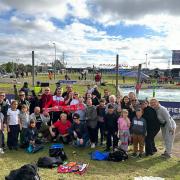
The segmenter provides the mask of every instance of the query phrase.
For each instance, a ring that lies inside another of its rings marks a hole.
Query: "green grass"
[[[135,158],[131,158],[127,161],[118,163],[103,161],[94,161],[90,160],[89,152],[93,151],[89,148],[85,149],[74,148],[70,146],[65,146],[65,151],[67,154],[69,161],[81,161],[90,164],[87,173],[83,177],[78,175],[70,174],[58,174],[56,169],[40,169],[39,173],[43,180],[50,179],[56,180],[73,179],[94,179],[92,180],[101,179],[103,180],[108,179],[112,180],[117,179],[125,180],[132,179],[137,176],[158,176],[163,177],[167,179],[173,179],[180,180],[180,164],[179,159],[175,157],[171,159],[166,160],[160,157],[160,154],[163,150],[161,140],[158,139],[158,147],[160,151],[155,156],[151,157],[147,157],[140,159]],[[45,145],[47,146],[42,151],[35,154],[29,154],[21,149],[17,151],[6,151],[5,155],[0,155],[0,162],[1,168],[0,179],[4,179],[4,176],[9,174],[10,170],[18,168],[25,164],[37,161],[39,157],[46,156],[48,155],[48,149],[49,145]],[[115,85],[114,87],[115,80],[115,76],[109,75],[105,75],[104,81],[108,82],[107,86],[100,86],[99,88],[102,94],[105,88],[109,89],[113,95],[115,92]],[[0,83],[0,91],[4,91],[7,93],[13,93],[13,83]],[[73,84],[74,91],[78,92],[83,96],[86,90],[86,85]],[[37,76],[36,80],[44,81],[44,82],[48,81],[47,76]],[[54,81],[50,81],[50,87],[53,93],[55,88]],[[77,79],[78,75],[74,73],[70,79]],[[132,79],[127,79],[128,84],[136,82]],[[27,78],[23,80],[31,83],[31,78]],[[58,76],[57,80],[63,79],[63,76]],[[98,147],[98,149],[102,150],[105,148]],[[19,89],[23,84],[17,86]],[[73,154],[73,151],[76,151],[76,155]],[[89,79],[93,79],[90,76]],[[31,85],[30,83],[30,88],[32,88]],[[65,85],[63,87],[65,90]]]
[[[50,179],[56,180],[61,179],[80,179],[84,178],[89,179],[123,179],[121,180],[133,179],[138,176],[159,176],[168,179],[175,179],[180,180],[180,164],[177,158],[173,158],[167,160],[161,157],[159,153],[151,157],[145,157],[141,159],[137,158],[131,158],[124,162],[120,162],[96,161],[90,160],[89,153],[93,151],[89,148],[82,149],[80,148],[75,148],[71,146],[65,146],[65,151],[68,157],[68,161],[76,161],[80,162],[89,163],[89,167],[87,171],[83,177],[79,175],[69,174],[57,174],[57,168],[53,169],[39,169],[39,173],[43,180]],[[39,157],[46,156],[48,155],[48,149],[49,145],[45,145],[47,146],[42,151],[35,154],[27,154],[24,150],[12,151],[6,151],[6,153],[0,157],[1,171],[0,175],[0,179],[4,179],[4,176],[8,174],[10,170],[18,168],[23,165],[27,163],[36,162]],[[97,149],[103,150],[102,146]],[[73,154],[73,151],[76,151],[76,155]],[[158,146],[161,147],[161,142]]]

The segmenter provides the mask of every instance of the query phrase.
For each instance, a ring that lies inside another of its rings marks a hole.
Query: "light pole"
[[[56,43],[55,42],[53,43],[54,47],[55,53],[54,66],[54,81],[55,79],[55,73],[56,67],[55,69],[56,56]]]
[[[148,63],[147,56],[148,54],[146,52],[145,56],[146,54],[146,70],[148,67]]]

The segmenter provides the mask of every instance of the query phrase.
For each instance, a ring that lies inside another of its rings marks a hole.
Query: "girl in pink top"
[[[128,110],[124,109],[122,111],[122,115],[118,120],[118,136],[121,142],[120,148],[127,152],[128,150],[128,141],[130,136],[129,129],[130,125],[130,121],[128,117]]]

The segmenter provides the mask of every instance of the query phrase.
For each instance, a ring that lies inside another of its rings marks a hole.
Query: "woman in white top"
[[[18,104],[18,102],[14,100],[11,104],[11,108],[8,109],[7,116],[7,126],[8,136],[7,143],[8,147],[11,151],[13,149],[17,150],[18,146],[18,139],[20,128],[20,117],[19,119],[20,112],[17,108]]]

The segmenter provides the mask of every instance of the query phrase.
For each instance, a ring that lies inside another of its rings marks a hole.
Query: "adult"
[[[26,98],[28,97],[28,94],[30,90],[28,86],[28,82],[24,82],[23,86],[20,90],[20,91],[24,91]]]
[[[87,107],[85,111],[85,115],[88,131],[91,143],[91,148],[95,148],[95,144],[96,144],[98,140],[97,127],[98,118],[96,108],[92,103],[92,99],[88,98],[86,103],[87,105]]]
[[[51,107],[49,106],[54,107],[59,107],[59,111],[53,112],[52,115],[52,122],[55,123],[58,119],[62,111],[61,110],[61,105],[62,107],[65,103],[64,102],[64,98],[62,96],[62,88],[60,87],[58,87],[55,92],[55,95],[53,97],[51,102],[48,103],[51,103],[47,106]]]
[[[91,93],[97,96],[96,97],[100,100],[101,98],[101,94],[98,89],[98,86],[96,85],[95,84],[93,92]]]
[[[74,139],[73,144],[74,146],[81,147],[85,147],[90,145],[88,133],[87,127],[86,123],[84,123],[80,121],[80,117],[79,114],[75,113],[73,116],[73,122],[72,126],[69,130],[69,131],[73,138]]]
[[[80,121],[85,122],[85,110],[87,106],[86,105],[84,102],[84,98],[81,96],[79,96],[79,105],[85,108],[81,109],[80,109],[74,112],[75,115],[75,113],[79,114],[80,118]]]
[[[4,122],[2,124],[2,147],[4,148],[5,147],[4,138],[4,125],[7,124],[7,113],[9,105],[8,105],[6,101],[4,101],[5,95],[5,93],[4,92],[0,92],[0,112],[3,114],[4,118]]]
[[[42,108],[49,108],[50,101],[51,103],[52,101],[52,96],[50,90],[49,86],[48,88],[47,86],[44,91],[44,94],[43,92],[41,99],[42,97]]]
[[[175,122],[170,115],[168,111],[165,107],[160,105],[159,101],[156,99],[154,98],[150,100],[150,103],[151,107],[155,109],[157,114],[158,120],[159,120],[161,129],[164,142],[165,148],[165,152],[161,155],[168,158],[170,158],[172,154],[172,149],[175,136],[176,124]]]
[[[30,100],[30,106],[29,111],[31,115],[34,111],[35,106],[36,107],[40,107],[41,112],[42,110],[42,93],[39,93],[36,95],[33,90],[32,92],[33,96],[32,97]]]
[[[60,119],[50,126],[49,129],[50,133],[53,138],[56,138],[57,141],[60,141],[65,144],[68,144],[71,140],[69,133],[69,128],[71,128],[71,123],[68,119],[67,121],[67,114],[63,113],[60,115]],[[57,130],[54,130],[55,129]]]
[[[69,93],[72,92],[73,92],[72,84],[71,86],[69,83],[66,87],[66,91],[64,93],[63,91],[62,97],[64,97],[64,99],[68,99]]]
[[[109,105],[113,106],[115,112],[117,112],[118,106],[116,102],[116,96],[114,95],[110,95],[109,98],[109,102],[106,106],[106,110],[105,111],[107,114],[108,110]]]
[[[101,77],[102,78],[100,73],[98,71],[95,76],[95,83],[98,85],[100,85],[101,81]]]
[[[42,92],[41,82],[39,81],[37,81],[35,86],[34,87],[34,91],[35,95],[38,95],[39,93],[43,93]]]
[[[24,91],[20,91],[19,94],[18,107],[19,111],[20,109],[21,111],[22,105],[26,105],[29,109],[30,106],[30,103],[29,102],[26,98],[25,93]]]
[[[110,93],[108,90],[109,89],[104,89],[104,94],[103,98],[106,100],[106,104],[109,103],[109,99]]]
[[[49,129],[47,124],[50,120],[50,118],[49,113],[45,112],[45,110],[42,114],[40,108],[41,107],[35,107],[34,111],[35,112],[30,115],[30,120],[33,120],[31,119],[35,120],[36,124],[36,127],[39,133],[41,133],[44,138],[47,138],[49,134],[48,128]]]
[[[146,100],[140,102],[142,110],[143,110],[143,116],[142,116],[146,121],[147,125],[146,130],[147,128],[147,135],[145,139],[145,150],[146,156],[151,155],[153,155],[156,151],[157,153],[157,148],[156,148],[154,139],[155,137],[158,133],[160,129],[160,125],[159,120],[158,120],[156,111],[153,108],[149,106],[149,102]]]

